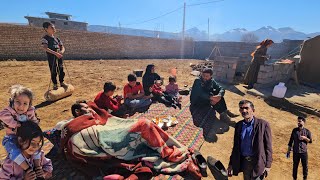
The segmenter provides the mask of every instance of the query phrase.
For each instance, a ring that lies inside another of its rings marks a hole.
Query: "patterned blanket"
[[[83,115],[76,118],[66,125],[62,131],[62,146],[69,160],[78,163],[82,163],[85,165],[95,165],[102,162],[112,162],[113,166],[106,170],[108,174],[119,174],[125,178],[133,176],[140,177],[152,177],[156,173],[176,174],[186,171],[194,176],[195,180],[201,178],[198,167],[194,163],[191,157],[193,151],[188,149],[177,141],[171,136],[151,121],[145,118],[133,119],[123,119],[112,116],[108,116],[106,111],[97,108],[94,103],[87,104],[95,110],[97,114],[93,116],[87,115]],[[119,169],[128,170],[130,172],[123,173],[119,173]],[[97,165],[96,168],[106,167]]]

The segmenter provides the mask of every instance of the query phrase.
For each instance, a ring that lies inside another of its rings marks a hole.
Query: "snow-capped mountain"
[[[210,41],[233,41],[238,42],[242,41],[242,36],[243,36],[249,33],[254,35],[256,40],[260,41],[266,38],[269,38],[276,42],[282,42],[283,39],[300,40],[304,40],[308,38],[320,35],[320,32],[317,32],[308,34],[301,32],[295,30],[290,27],[283,27],[277,29],[271,26],[265,26],[253,31],[249,31],[243,28],[238,28],[230,30],[221,34],[216,34],[210,35]],[[172,33],[168,32],[147,30],[127,28],[122,27],[122,28],[106,26],[100,26],[90,25],[88,27],[88,31],[98,32],[102,32],[116,34],[121,34],[137,36],[151,37],[173,39],[181,39],[181,33]],[[196,41],[208,41],[209,37],[206,31],[200,30],[195,27],[187,30],[186,29],[185,36],[191,38]]]

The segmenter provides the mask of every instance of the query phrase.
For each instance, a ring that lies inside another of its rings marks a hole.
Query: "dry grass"
[[[101,60],[89,61],[83,60],[81,61],[66,61],[67,67],[72,78],[71,83],[75,86],[76,90],[72,96],[53,103],[47,106],[38,109],[37,112],[41,119],[41,127],[45,130],[54,126],[58,121],[67,119],[71,116],[70,107],[76,100],[80,99],[93,100],[98,91],[102,90],[103,85],[105,81],[114,81],[118,87],[117,93],[122,94],[122,88],[126,82],[126,76],[135,69],[145,69],[146,65],[152,63],[156,65],[158,74],[165,77],[166,84],[169,75],[168,70],[174,67],[178,68],[177,80],[180,87],[186,84],[191,86],[194,79],[190,74],[189,64],[200,62],[197,60]],[[227,91],[225,97],[230,110],[234,112],[238,111],[237,104],[241,99],[246,98],[254,102],[256,109],[256,115],[261,118],[268,120],[271,125],[273,135],[274,161],[269,179],[291,179],[292,165],[291,160],[285,159],[285,153],[291,131],[296,125],[296,117],[289,113],[269,106],[261,99],[248,95],[243,96]],[[0,88],[0,108],[7,106],[9,97],[8,90],[11,85],[19,83],[32,88],[36,96],[34,105],[41,104],[44,100],[43,95],[48,88],[49,78],[49,69],[46,61],[30,61],[26,62],[12,61],[7,62],[0,62],[0,77],[3,77]],[[218,136],[218,141],[215,143],[206,143],[202,146],[201,151],[205,157],[209,155],[221,160],[226,165],[227,165],[232,146],[234,129],[230,128],[228,132]],[[308,118],[307,128],[313,133],[314,143],[309,145],[309,179],[318,179],[320,166],[319,162],[320,158],[320,147],[317,138],[320,135],[318,118]],[[66,83],[70,82],[68,76],[66,76]],[[213,179],[210,173],[208,179]],[[0,152],[5,151],[1,147]],[[231,179],[239,179],[239,176]],[[0,134],[4,135],[3,129]],[[300,171],[300,180],[302,173]]]

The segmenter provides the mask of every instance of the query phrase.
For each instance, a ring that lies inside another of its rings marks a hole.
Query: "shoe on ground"
[[[58,85],[56,84],[53,85],[53,90],[57,90],[58,89]]]
[[[68,86],[68,84],[64,83],[60,83],[60,86],[64,88],[67,88]]]
[[[226,169],[222,163],[220,162],[222,161],[217,160],[210,156],[208,156],[207,159],[208,168],[209,168],[212,174],[215,178],[216,179],[223,180],[227,180],[228,178],[227,170]]]

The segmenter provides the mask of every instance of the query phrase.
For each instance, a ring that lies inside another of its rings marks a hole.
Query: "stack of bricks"
[[[238,58],[232,57],[216,57],[214,61],[214,66],[212,67],[213,71],[213,77],[218,81],[228,83],[233,83],[234,81],[235,74],[237,67]]]
[[[237,63],[239,58],[235,57],[228,57],[221,56],[217,57],[214,57],[216,58],[212,61],[209,61],[204,63],[200,63],[192,66],[193,71],[198,71],[203,72],[201,71],[205,68],[211,68],[213,71],[213,78],[218,81],[228,83],[234,83],[235,72],[236,72],[237,67]]]
[[[287,82],[292,76],[294,69],[294,64],[280,63],[274,63],[276,64],[266,65],[261,65],[260,68],[258,75],[257,84],[256,82],[255,87],[264,87],[273,86],[279,83],[280,82]]]

